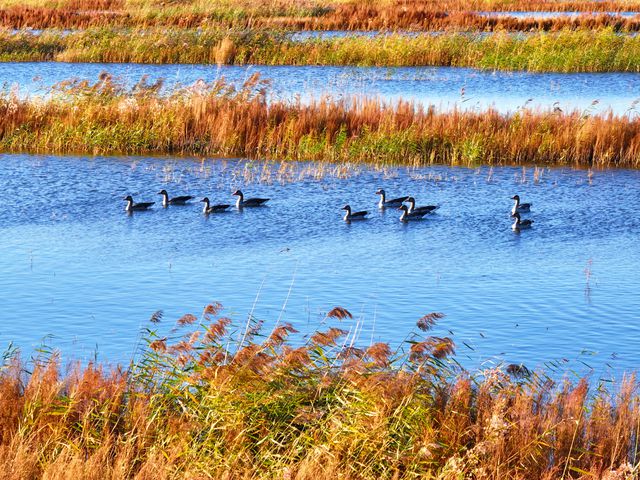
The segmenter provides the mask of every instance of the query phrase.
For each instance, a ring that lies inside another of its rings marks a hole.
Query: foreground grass
[[[406,352],[393,350],[382,342],[359,348],[352,345],[358,329],[347,310],[337,307],[327,313],[326,327],[301,342],[289,342],[294,327],[282,323],[265,333],[258,324],[233,325],[216,304],[208,306],[200,317],[184,315],[168,340],[147,329],[145,350],[128,369],[111,369],[92,364],[73,368],[63,375],[55,358],[37,361],[28,373],[18,361],[6,361],[0,370],[0,460],[2,478],[149,479],[183,478],[372,479],[428,478],[523,479],[589,478],[632,479],[638,474],[639,397],[635,378],[628,378],[609,393],[602,388],[590,390],[586,381],[559,384],[520,365],[472,374],[461,369],[451,357],[456,347],[450,338],[429,335],[441,313],[426,314],[417,324],[424,333],[413,337]],[[160,311],[151,318],[153,322],[161,321]]]
[[[91,29],[72,33],[57,31],[36,35],[26,32],[15,34],[8,31],[0,32],[0,61],[122,62],[155,63],[305,65],[411,66],[456,66],[489,69],[568,72],[640,72],[640,37],[620,36],[610,29],[595,31],[565,31],[554,33],[537,33],[521,36],[501,32],[487,35],[472,35],[460,33],[425,34],[410,36],[400,34],[326,39],[292,40],[284,33],[251,31],[247,32],[232,32],[216,30],[156,29],[133,31],[118,29]]]
[[[564,19],[549,19],[542,21],[503,19],[487,19],[472,13],[476,11],[547,11],[575,11],[599,13],[631,10],[640,11],[640,3],[636,0],[603,1],[575,0],[560,1],[546,0],[385,0],[374,2],[367,0],[219,0],[215,1],[187,0],[161,2],[149,0],[0,0],[0,26],[11,28],[51,28],[72,29],[92,27],[152,27],[260,28],[279,26],[286,29],[349,30],[404,29],[423,30],[449,28],[458,28],[527,30],[534,29],[556,30],[563,27],[595,28],[601,26],[610,26],[624,30],[638,30],[638,21],[587,16],[570,20]]]
[[[587,112],[541,112],[524,110],[513,114],[501,114],[493,110],[481,112],[438,112],[407,103],[389,104],[373,99],[316,100],[310,103],[267,101],[268,87],[255,76],[238,90],[220,81],[210,85],[202,83],[165,95],[159,94],[160,84],[149,85],[143,80],[131,91],[104,74],[96,84],[70,82],[59,87],[61,92],[49,99],[22,99],[7,93],[0,97],[0,152],[113,154],[176,154],[344,162],[365,162],[380,165],[398,164],[412,166],[436,163],[459,165],[512,164],[565,165],[591,167],[640,167],[640,118],[633,112],[624,116],[589,116]]]

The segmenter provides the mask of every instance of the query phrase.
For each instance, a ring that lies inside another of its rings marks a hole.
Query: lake
[[[356,318],[339,326],[360,330],[358,344],[384,340],[398,347],[412,333],[419,317],[433,311],[446,313],[433,333],[452,336],[457,345],[458,359],[468,368],[504,362],[524,362],[530,367],[567,359],[566,369],[603,375],[636,368],[640,328],[640,252],[637,241],[640,230],[640,172],[624,170],[589,171],[568,169],[427,167],[418,169],[395,168],[383,170],[352,167],[348,176],[328,165],[321,177],[315,164],[290,164],[286,169],[277,164],[215,159],[1,155],[0,170],[0,349],[12,342],[28,353],[42,344],[61,349],[68,358],[128,361],[138,341],[138,333],[157,309],[165,312],[160,331],[167,333],[183,313],[199,313],[206,304],[219,300],[227,314],[242,324],[250,313],[270,326],[280,316],[301,331],[297,339],[321,326],[325,313],[337,304],[350,310]],[[160,201],[159,190],[165,187],[171,195],[209,196],[214,201],[234,202],[230,192],[241,186],[247,196],[271,197],[267,207],[203,217],[200,204],[162,209],[159,203],[150,211],[125,215],[122,197],[130,192],[137,201]],[[439,204],[439,211],[420,222],[400,223],[398,210],[378,211],[375,190],[382,187],[392,196],[414,194],[419,204]],[[516,234],[511,230],[509,212],[515,192],[532,204],[533,228]],[[369,221],[345,224],[340,208],[346,203],[371,212]]]
[[[640,12],[634,11],[611,11],[607,12],[595,11],[483,11],[475,13],[481,16],[490,17],[510,17],[520,19],[535,19],[540,20],[562,18],[575,18],[585,16],[600,16],[604,15],[612,17],[619,17],[625,19],[630,19],[640,15]]]

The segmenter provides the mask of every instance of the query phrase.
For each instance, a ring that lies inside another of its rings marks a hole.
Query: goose
[[[409,212],[409,208],[405,205],[401,205],[398,209],[403,211],[403,212],[399,220],[404,222],[409,221],[418,220],[422,220],[424,216],[429,212],[425,211],[417,211]]]
[[[526,213],[530,212],[530,209],[532,205],[531,203],[520,203],[520,198],[517,194],[510,198],[515,201],[515,203],[511,211],[512,215],[516,213]]]
[[[409,197],[405,196],[406,197],[401,197],[389,200],[386,200],[386,194],[384,189],[377,189],[376,194],[381,196],[378,206],[382,209],[386,207],[399,207],[403,202],[407,201]]]
[[[164,189],[157,193],[163,196],[163,200],[162,203],[165,208],[171,205],[185,205],[189,201],[195,197],[191,196],[180,196],[169,198],[168,192]]]
[[[210,201],[208,197],[205,197],[200,201],[204,203],[203,214],[207,215],[211,213],[216,213],[223,212],[231,206],[228,204],[220,204],[210,205]]]
[[[517,232],[521,230],[522,229],[526,229],[531,228],[533,222],[534,221],[529,219],[523,220],[521,220],[521,218],[520,214],[516,212],[511,216],[515,218],[515,220],[512,226],[512,229]]]
[[[347,204],[341,209],[346,211],[346,213],[343,218],[345,222],[349,222],[355,220],[365,220],[369,212],[368,211],[364,211],[352,212],[351,206]]]
[[[125,206],[125,211],[129,212],[136,211],[142,211],[146,210],[156,203],[154,202],[148,202],[134,203],[132,196],[130,195],[123,198],[127,203],[126,208]]]
[[[439,208],[439,206],[431,205],[425,206],[415,207],[415,199],[412,197],[408,197],[406,201],[409,203],[408,213],[410,214],[414,212],[423,212],[427,214],[433,212]]]
[[[262,206],[270,200],[267,198],[249,198],[244,201],[244,194],[239,190],[237,190],[231,195],[238,196],[236,203],[236,207],[240,209],[244,207],[257,207]]]

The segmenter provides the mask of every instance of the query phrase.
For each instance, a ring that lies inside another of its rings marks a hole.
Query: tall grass
[[[91,29],[70,34],[50,31],[43,34],[0,32],[0,61],[25,61],[46,60],[76,62],[198,63],[205,64],[331,65],[387,66],[457,66],[512,70],[578,72],[640,71],[640,37],[619,36],[610,29],[595,31],[567,31],[516,36],[501,32],[485,35],[470,35],[462,33],[444,33],[436,36],[430,35],[407,36],[403,34],[323,39],[293,40],[281,33],[254,32],[230,32],[215,30],[154,29],[141,31],[113,29]]]
[[[511,31],[518,32],[541,31],[557,31],[569,29],[594,29],[611,28],[619,32],[637,32],[640,28],[640,19],[589,11],[572,17],[562,17],[536,18],[535,16],[520,18],[508,16],[492,16],[467,10],[451,11],[425,6],[418,8],[405,8],[400,5],[388,5],[376,3],[361,2],[346,4],[337,9],[333,13],[318,17],[296,18],[275,18],[252,22],[254,27],[277,26],[287,29],[318,30],[358,30],[373,31],[382,30],[437,31],[444,30],[467,31]]]
[[[34,365],[5,361],[0,371],[0,465],[5,479],[42,478],[112,479],[147,478],[402,479],[407,478],[478,479],[635,478],[638,472],[637,435],[640,424],[638,386],[634,377],[624,379],[616,388],[590,390],[587,381],[558,383],[519,364],[487,371],[465,372],[452,357],[456,346],[450,338],[434,336],[431,330],[441,314],[428,314],[417,323],[422,335],[414,336],[406,349],[394,351],[384,342],[357,346],[355,330],[346,329],[352,315],[339,306],[328,313],[325,328],[302,341],[289,339],[296,329],[284,322],[267,332],[254,322],[239,326],[220,314],[220,304],[208,305],[201,316],[186,315],[177,321],[178,329],[170,338],[157,336],[155,323],[148,326],[143,352],[129,368],[80,364],[63,375],[56,357],[36,361]]]
[[[522,110],[512,114],[501,114],[494,110],[479,112],[441,112],[404,102],[388,104],[376,99],[348,98],[337,101],[327,98],[306,102],[267,101],[268,87],[256,75],[239,90],[220,81],[209,85],[202,83],[164,95],[159,84],[149,85],[144,78],[130,91],[105,73],[96,84],[71,82],[60,86],[58,94],[48,99],[24,99],[8,93],[0,97],[0,150],[5,152],[74,153],[180,154],[340,162],[415,165],[434,163],[471,165],[484,164],[525,164],[639,168],[640,164],[640,118],[633,112],[623,116],[608,114],[590,117],[586,111],[565,113]]]
[[[627,10],[640,10],[638,0],[616,1],[599,1],[501,0],[497,1],[485,0],[385,0],[377,2],[366,0],[343,1],[339,0],[219,0],[214,2],[202,0],[186,0],[166,2],[142,0],[30,0],[23,2],[12,0],[1,0],[0,5],[0,25],[10,28],[81,28],[106,26],[133,27],[165,26],[182,27],[262,28],[277,25],[285,28],[326,29],[413,29],[470,28],[489,29],[500,28],[517,30],[540,29],[557,29],[567,26],[615,26],[622,29],[637,28],[637,22],[599,16],[595,18],[583,17],[568,21],[564,19],[552,19],[541,21],[502,19],[487,19],[473,14],[474,11],[527,10],[576,11],[600,13]]]

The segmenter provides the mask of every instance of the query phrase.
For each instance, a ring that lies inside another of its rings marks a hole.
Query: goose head
[[[347,204],[342,207],[342,210],[344,210],[348,212],[351,212],[351,208],[350,205]]]
[[[413,204],[415,204],[415,200],[413,196],[412,198],[411,196],[407,198],[406,202]]]
[[[511,197],[511,199],[516,201],[520,201],[520,199],[519,195],[513,195],[515,196]]]
[[[375,194],[376,193],[378,195],[385,195],[385,190],[380,188],[381,189],[376,190]]]
[[[399,210],[405,211],[403,212],[407,213],[408,211],[408,207],[406,205],[402,205],[397,208]]]
[[[123,198],[124,201],[133,202],[133,199],[131,195],[128,195]]]
[[[208,197],[205,197],[201,199],[200,202],[204,202],[204,203],[208,204],[210,201]]]
[[[511,215],[511,216],[516,219],[516,223],[520,223],[521,221],[521,217],[519,213],[517,212]]]
[[[243,195],[243,194],[239,189],[235,191],[232,195],[234,196],[238,196],[242,197]]]
[[[167,196],[168,196],[167,190],[163,189],[157,193],[160,195]]]

